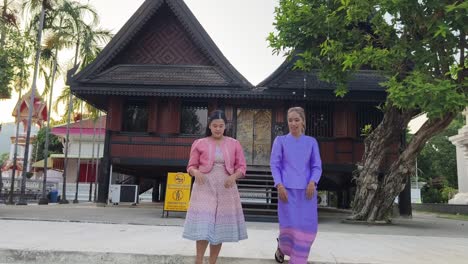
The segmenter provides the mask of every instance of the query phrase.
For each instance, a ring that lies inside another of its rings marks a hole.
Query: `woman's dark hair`
[[[208,117],[208,121],[207,123],[205,136],[207,136],[207,137],[212,135],[212,133],[209,127],[212,121],[218,119],[222,119],[225,123],[227,126],[227,120],[225,114],[222,110],[216,110],[212,112],[211,113]],[[225,129],[223,135],[226,136],[227,130],[228,129]]]

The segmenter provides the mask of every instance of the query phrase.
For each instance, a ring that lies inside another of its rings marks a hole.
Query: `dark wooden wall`
[[[110,148],[110,154],[112,158],[130,158],[153,159],[182,160],[188,160],[190,151],[191,145],[196,138],[194,137],[185,137],[181,138],[175,137],[147,136],[124,135],[114,134],[111,135]]]
[[[110,153],[112,157],[133,157],[165,159],[188,159],[191,144],[196,137],[179,137],[181,98],[154,98],[148,98],[148,135],[112,135]],[[349,103],[335,103],[333,110],[333,138],[318,138],[323,164],[354,164],[361,161],[364,150],[363,138],[357,136],[356,105]],[[110,98],[107,121],[109,130],[116,132],[121,131],[124,101],[123,97],[114,96]],[[273,112],[272,140],[273,140],[278,126],[282,128],[282,134],[287,133],[287,125],[286,106],[282,104],[271,105]],[[230,101],[224,101],[221,106],[225,109],[228,121],[228,126],[235,126],[235,108]],[[222,104],[215,100],[208,100],[209,111],[216,109]],[[396,157],[398,149],[396,147],[389,155],[389,162]],[[170,135],[170,140],[160,136],[162,135]]]

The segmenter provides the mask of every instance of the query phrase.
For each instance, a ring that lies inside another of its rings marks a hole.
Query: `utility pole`
[[[79,146],[78,155],[77,168],[76,183],[75,194],[75,198],[73,201],[74,205],[76,203],[79,203],[78,198],[79,184],[81,169],[81,151],[82,143],[81,145],[82,136],[82,132],[83,112],[83,101],[81,101],[80,106],[80,127]]]
[[[66,178],[67,174],[69,145],[70,145],[69,138],[69,128],[73,102],[73,95],[70,90],[69,101],[66,131],[67,131],[65,141],[65,145],[64,156],[65,154],[64,161],[64,166],[63,175],[62,196],[59,202],[61,204],[68,204],[69,202],[66,198]]]

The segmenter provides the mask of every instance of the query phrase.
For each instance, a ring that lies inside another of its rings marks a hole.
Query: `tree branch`
[[[466,33],[462,28],[460,31],[459,48],[460,56],[459,61],[460,59],[459,65],[462,70],[458,73],[458,81],[461,85],[463,82],[463,81],[467,75],[468,69],[465,68],[465,55],[466,37]],[[467,89],[466,87],[465,90]]]
[[[456,114],[452,113],[446,113],[443,117],[431,120],[431,119],[427,120],[416,133],[407,146],[405,150],[401,155],[401,158],[404,160],[409,159],[421,151],[427,141],[434,136],[439,133],[443,131],[452,121],[455,118]]]

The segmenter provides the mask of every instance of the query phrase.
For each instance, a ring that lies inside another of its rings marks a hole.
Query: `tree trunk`
[[[4,26],[1,28],[0,35],[0,49],[3,49],[5,43],[6,35],[6,21],[7,20],[3,21]],[[2,20],[5,19],[6,19],[8,2],[7,0],[4,0],[4,3],[2,9]]]
[[[391,217],[391,212],[393,201],[404,188],[407,180],[414,171],[414,163],[417,156],[429,139],[446,128],[454,118],[455,114],[447,114],[441,118],[427,121],[419,130],[399,156],[388,168],[384,167],[385,157],[390,149],[394,146],[395,142],[400,142],[400,138],[405,132],[408,123],[414,115],[414,112],[401,112],[394,107],[390,107],[386,112],[382,122],[369,136],[365,141],[365,150],[362,167],[358,167],[357,188],[354,201],[353,214],[349,219],[354,220],[371,222],[380,221],[389,221]]]
[[[42,192],[42,196],[40,200],[39,199],[39,204],[44,205],[48,204],[46,185],[47,185],[48,169],[48,160],[49,154],[48,150],[50,146],[49,145],[49,136],[51,132],[50,122],[52,110],[53,92],[55,77],[57,71],[58,63],[58,49],[56,46],[55,51],[55,58],[53,61],[51,81],[50,86],[49,95],[47,121],[47,128],[45,132],[44,155],[43,179]]]
[[[32,118],[32,114],[34,106],[34,101],[36,90],[37,75],[39,67],[39,62],[41,51],[41,47],[42,33],[44,25],[45,11],[44,6],[42,6],[39,24],[38,27],[39,31],[38,32],[36,46],[36,51],[34,69],[30,98],[30,102],[29,106],[27,127],[26,132],[25,146],[24,150],[23,167],[20,197],[17,205],[26,205],[27,203],[25,198],[26,178],[26,174],[28,169],[30,136],[31,132]]]

